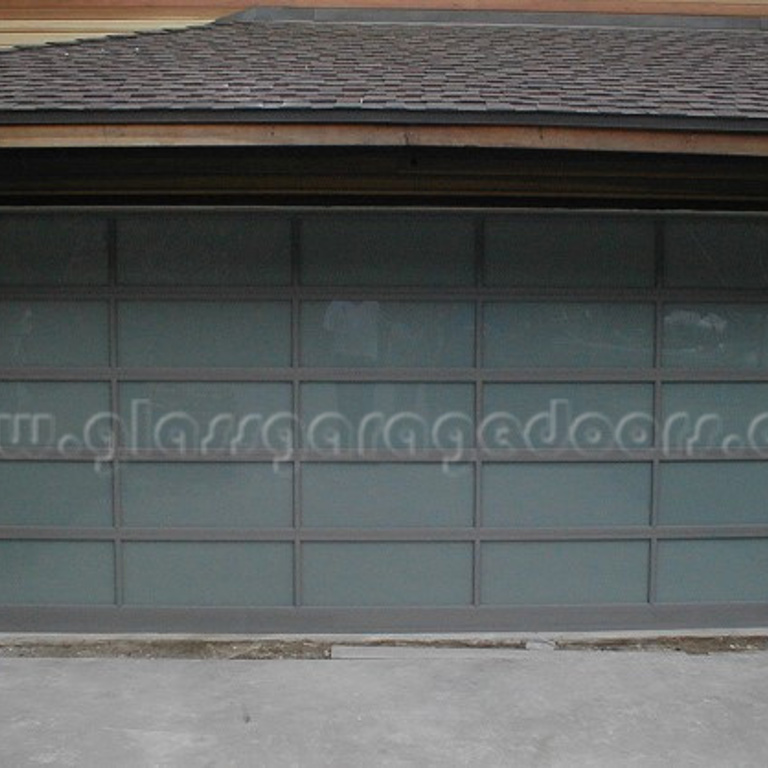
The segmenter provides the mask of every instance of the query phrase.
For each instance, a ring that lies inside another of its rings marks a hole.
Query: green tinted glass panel
[[[303,285],[342,286],[358,285],[451,286],[474,284],[474,228],[471,218],[463,216],[396,214],[357,214],[308,216],[303,220],[301,276]]]
[[[470,604],[472,599],[472,545],[464,543],[323,543],[306,543],[303,548],[303,592],[305,604],[311,606],[375,606],[412,605],[433,606]]]
[[[0,449],[11,448],[59,448],[63,450],[88,448],[100,450],[109,445],[109,437],[105,430],[109,431],[111,424],[109,416],[109,388],[107,384],[95,383],[0,382]]]
[[[196,606],[268,606],[291,605],[293,598],[293,584],[292,545],[285,543],[248,543],[148,542],[144,543],[128,543],[124,546],[125,600],[128,605]]]
[[[768,222],[765,218],[751,217],[712,217],[695,217],[669,218],[665,223],[665,283],[671,287],[742,288],[759,288],[768,286]]]
[[[412,449],[439,448],[450,451],[472,445],[473,386],[465,384],[371,383],[320,383],[302,385],[303,422],[305,446],[326,451],[338,448],[374,448],[407,452]]]
[[[114,603],[114,564],[113,545],[107,542],[19,541],[0,541],[0,604],[62,605],[101,605]]]
[[[747,447],[764,449],[768,444],[768,384],[750,384],[746,383],[722,384],[668,384],[663,387],[665,430],[665,446],[671,449],[691,451],[704,448],[715,449],[730,449]]]
[[[218,213],[213,212],[179,213],[165,212],[161,214],[139,214],[126,216],[118,220],[118,279],[124,284],[210,286],[224,285],[241,286],[282,285],[290,283],[290,224],[286,217],[252,214]]]
[[[488,303],[484,311],[484,365],[491,368],[546,367],[604,368],[619,367],[650,367],[653,363],[654,337],[654,309],[651,305],[572,303],[520,303]]]
[[[658,565],[657,596],[658,602],[671,603],[726,602],[768,601],[768,539],[726,539],[728,540],[660,541],[658,547]]]
[[[305,366],[326,367],[470,367],[474,365],[474,307],[467,303],[436,303],[357,301],[342,300],[330,302],[308,302],[303,305],[301,318],[302,361]]]
[[[587,450],[610,449],[629,450],[648,447],[653,441],[653,390],[650,384],[500,384],[485,386],[485,419],[481,433],[484,446],[492,450],[515,450],[523,448],[550,449],[562,448]]]
[[[581,541],[577,542],[543,542],[487,543],[483,545],[481,570],[482,603],[489,605],[558,605],[625,604],[641,603],[647,600],[649,545],[643,541]]]
[[[107,220],[92,216],[61,214],[41,215],[0,215],[0,284],[13,285],[88,285],[106,284],[108,272]]]
[[[124,383],[120,390],[121,415],[124,424],[123,441],[128,447],[145,448],[173,452],[204,452],[208,450],[224,450],[235,453],[252,449],[272,449],[279,451],[291,445],[283,430],[291,428],[291,388],[289,384],[272,383],[262,384],[170,382],[148,383]]]
[[[664,318],[663,364],[669,367],[692,368],[709,368],[768,369],[768,305],[701,304],[697,305],[669,305],[665,307]]]
[[[490,527],[533,528],[555,528],[621,526],[641,526],[649,524],[651,501],[651,467],[647,464],[613,464],[570,463],[566,464],[485,464],[483,472],[484,525]]]
[[[578,213],[574,215],[560,214],[527,214],[489,217],[486,226],[485,283],[490,286],[651,287],[655,282],[654,224],[649,218]]]
[[[0,525],[27,526],[99,527],[112,525],[111,469],[107,466],[88,463],[14,461],[0,464]]]
[[[13,301],[0,303],[0,366],[16,367],[29,366],[100,366],[109,364],[109,331],[107,306],[101,303],[87,302],[21,302]]]
[[[690,463],[663,463],[661,473],[659,523],[663,525],[725,525],[768,524],[768,466],[764,462]]]
[[[200,302],[130,302],[119,306],[119,359],[122,366],[155,367],[217,367],[288,366],[291,359],[291,320],[290,305],[286,303]]]
[[[369,528],[472,526],[474,485],[471,465],[412,464],[406,465],[374,464],[357,464],[339,465],[310,463],[304,466],[302,472],[303,524],[308,527],[340,527]]]
[[[292,477],[290,468],[275,468],[270,464],[170,464],[128,463],[123,466],[121,473],[124,525],[132,527],[196,527],[237,528],[290,527],[292,523]]]

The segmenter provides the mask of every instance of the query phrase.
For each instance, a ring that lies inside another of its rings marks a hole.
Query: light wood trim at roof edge
[[[234,146],[357,147],[440,147],[542,149],[747,156],[768,157],[768,134],[748,133],[601,128],[517,126],[444,126],[422,125],[405,126],[341,124],[327,125],[269,124],[195,124],[179,125],[159,124],[49,125],[0,125],[0,148],[53,148]]]

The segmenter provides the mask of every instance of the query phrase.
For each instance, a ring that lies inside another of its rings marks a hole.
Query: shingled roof
[[[330,121],[337,119],[383,122],[423,120],[442,122],[534,122],[546,115],[549,121],[600,122],[715,121],[721,127],[754,129],[768,127],[768,33],[757,29],[645,28],[621,26],[570,26],[518,24],[375,23],[243,20],[219,22],[202,27],[0,51],[0,122],[14,122],[39,115],[84,122],[95,114],[140,120],[162,114],[167,121],[183,121],[201,112],[218,119]]]

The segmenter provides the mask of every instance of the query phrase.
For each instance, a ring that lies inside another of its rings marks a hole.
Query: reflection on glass
[[[579,368],[622,367],[645,367],[653,364],[654,332],[654,314],[652,306],[631,304],[556,303],[491,303],[486,305],[484,315],[484,334],[485,340],[484,365],[495,368],[516,367],[575,367]]]
[[[668,367],[707,368],[756,368],[763,369],[768,367],[768,306],[723,304],[702,305],[670,305],[665,308],[664,321],[663,364]]]
[[[473,384],[401,383],[311,383],[302,386],[303,422],[305,446],[315,450],[332,451],[339,449],[369,449],[405,451],[432,448],[453,452],[473,445]]]
[[[745,289],[768,287],[768,220],[763,216],[698,216],[694,217],[670,217],[665,223],[665,284],[671,287],[743,288]]]
[[[329,302],[306,302],[302,308],[302,361],[304,365],[319,367],[469,367],[473,365],[474,331],[473,305],[466,303],[349,301],[340,300]]]
[[[106,305],[92,302],[23,302],[14,301],[0,303],[0,366],[92,366],[107,365],[109,361],[108,346],[109,333]]]

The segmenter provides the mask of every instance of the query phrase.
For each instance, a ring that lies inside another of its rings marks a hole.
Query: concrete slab
[[[559,767],[600,766],[765,768],[768,746],[768,652],[698,656],[670,653],[519,652],[506,658],[446,659],[223,661],[103,659],[0,659],[0,766],[11,768],[47,765],[63,768],[246,767],[287,768],[397,766]]]

